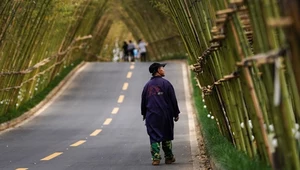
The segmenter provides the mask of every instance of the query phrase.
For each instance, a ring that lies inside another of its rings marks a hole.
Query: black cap
[[[163,67],[165,67],[166,63],[154,63],[150,65],[149,68],[149,72],[152,74],[156,72],[157,72],[158,68]]]

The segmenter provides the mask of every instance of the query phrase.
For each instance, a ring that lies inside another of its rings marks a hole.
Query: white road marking
[[[194,118],[192,106],[191,101],[191,93],[188,81],[189,81],[190,75],[188,74],[186,64],[182,64],[183,80],[185,95],[186,106],[188,118],[189,130],[190,141],[191,151],[192,157],[194,161],[193,162],[193,168],[194,170],[198,169],[199,165],[197,155],[199,155],[200,152],[199,149],[196,134]]]

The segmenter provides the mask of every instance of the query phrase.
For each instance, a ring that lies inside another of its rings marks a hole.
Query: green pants
[[[172,141],[165,141],[161,142],[162,144],[162,148],[164,152],[165,156],[165,158],[173,158],[172,147]],[[152,160],[159,160],[161,159],[160,152],[160,143],[158,142],[154,142],[156,143],[151,143],[151,150]]]

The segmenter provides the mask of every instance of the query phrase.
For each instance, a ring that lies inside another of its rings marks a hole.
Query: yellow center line
[[[89,135],[92,136],[97,136],[102,130],[103,129],[99,129],[95,130],[92,134]]]
[[[117,114],[119,110],[118,106],[117,108],[116,106],[112,111],[111,113],[113,114]]]
[[[118,99],[118,103],[122,103],[123,101],[125,96],[124,95],[120,95]]]
[[[28,170],[28,168],[18,168],[15,170]]]
[[[69,146],[74,147],[75,147],[80,145],[86,142],[86,140],[79,140],[79,141]]]
[[[123,85],[122,90],[127,90],[128,89],[128,85],[129,85],[126,81]]]
[[[43,161],[47,161],[52,159],[64,153],[62,152],[56,152],[40,160]]]
[[[103,125],[109,125],[111,123],[112,119],[111,118],[107,118],[105,122],[104,121]]]
[[[131,78],[132,74],[132,72],[128,72],[127,77],[127,78]]]
[[[132,65],[131,64],[130,69],[134,69],[134,67],[136,66]]]

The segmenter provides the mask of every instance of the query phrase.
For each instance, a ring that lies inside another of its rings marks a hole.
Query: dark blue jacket
[[[146,121],[147,132],[150,137],[150,143],[165,141],[174,139],[174,118],[177,117],[180,112],[179,110],[177,101],[174,89],[171,83],[167,80],[159,76],[155,76],[150,79],[145,85],[142,93],[141,108],[141,114],[146,117]]]

